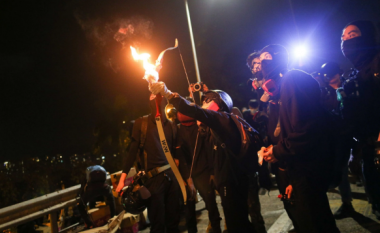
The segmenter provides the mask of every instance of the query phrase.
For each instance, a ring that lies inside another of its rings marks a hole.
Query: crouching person
[[[87,205],[90,201],[90,208],[95,208],[95,204],[99,197],[106,197],[106,202],[110,208],[110,217],[112,217],[116,214],[115,209],[115,203],[111,188],[106,182],[106,170],[102,166],[96,165],[95,166],[91,166],[86,169],[86,181],[81,184],[80,194],[80,199],[78,204],[78,208],[81,216],[85,223],[87,228],[91,228],[95,226],[94,225],[89,216],[87,212]]]
[[[209,91],[204,94],[202,107],[192,105],[181,96],[168,90],[163,82],[151,84],[150,89],[153,94],[160,94],[168,98],[171,103],[181,113],[197,120],[199,125],[209,134],[210,139],[206,145],[212,152],[212,157],[214,165],[214,183],[221,197],[223,209],[228,230],[231,233],[253,232],[253,228],[248,218],[248,208],[247,204],[248,192],[248,175],[257,171],[258,163],[256,152],[261,145],[261,141],[256,131],[252,128],[243,120],[231,114],[229,114],[233,105],[232,100],[227,93],[219,90]],[[255,137],[250,137],[254,133]],[[249,145],[248,149],[245,147]]]

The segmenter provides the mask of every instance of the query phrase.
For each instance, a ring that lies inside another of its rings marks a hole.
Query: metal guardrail
[[[57,212],[62,209],[72,206],[76,205],[79,199],[77,199],[77,194],[80,189],[80,184],[72,187],[52,193],[17,204],[0,209],[0,231],[28,222],[32,221],[40,217],[48,214],[50,215],[51,231],[53,233],[58,233],[57,216]],[[107,181],[110,181],[110,175],[107,175]],[[116,173],[122,173],[120,171]]]

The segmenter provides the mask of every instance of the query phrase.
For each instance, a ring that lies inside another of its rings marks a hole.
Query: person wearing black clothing
[[[321,102],[323,107],[330,113],[334,120],[336,135],[334,146],[335,155],[334,178],[330,186],[334,187],[338,186],[341,195],[342,205],[334,214],[335,219],[339,219],[351,216],[355,213],[355,211],[352,205],[352,197],[350,184],[348,178],[348,163],[350,156],[350,152],[353,145],[353,136],[349,129],[349,126],[345,123],[341,117],[340,104],[337,98],[336,89],[338,89],[342,84],[341,76],[343,73],[338,64],[334,62],[329,62],[322,65],[322,66],[316,74],[314,78],[318,81],[321,91]]]
[[[243,112],[243,117],[245,121],[249,124],[255,129],[257,130],[265,143],[267,142],[267,135],[268,115],[264,112],[259,110],[259,106],[260,104],[259,100],[255,99],[251,99],[248,104],[249,109]]]
[[[266,125],[267,133],[267,145],[276,145],[280,138],[280,134],[279,111],[280,107],[279,100],[280,94],[278,90],[279,88],[272,87],[274,80],[280,84],[281,78],[281,76],[287,72],[287,56],[277,52],[275,53],[279,55],[273,59],[278,60],[285,60],[282,62],[275,61],[280,64],[278,64],[275,69],[264,77],[263,78],[263,93],[259,100],[267,105],[269,102],[268,109],[267,127]],[[290,178],[287,172],[287,164],[283,161],[279,161],[281,162],[271,164],[271,171],[275,176],[276,181],[279,191],[282,196],[288,195],[291,197],[292,196],[291,191],[289,195],[289,191],[292,187],[291,188]],[[299,230],[296,218],[295,211],[295,206],[289,202],[283,201],[284,207],[289,217],[292,221],[294,227],[296,231]],[[264,75],[260,66],[260,76]],[[279,84],[276,86],[281,86]]]
[[[248,176],[246,172],[248,169],[246,166],[250,167],[252,173],[257,172],[257,158],[251,157],[255,162],[241,164],[238,157],[242,140],[241,141],[240,132],[230,115],[224,113],[231,111],[233,105],[232,100],[228,94],[219,90],[205,92],[202,108],[196,105],[192,105],[182,97],[169,91],[163,82],[159,82],[151,85],[150,90],[155,94],[160,93],[164,96],[169,98],[170,102],[181,113],[197,120],[200,124],[204,124],[205,130],[211,129],[224,143],[219,145],[214,137],[211,135],[212,142],[205,144],[213,151],[214,173],[214,182],[222,200],[222,204],[228,231],[231,233],[235,233],[253,232],[252,226],[248,219],[248,208],[247,204],[248,192]],[[229,148],[236,157],[227,155],[224,149]]]
[[[345,82],[342,89],[339,89],[338,94],[342,103],[342,113],[343,117],[353,128],[354,137],[357,139],[361,147],[363,166],[363,174],[366,191],[372,205],[372,210],[378,219],[380,219],[380,171],[376,167],[375,160],[379,161],[380,141],[379,133],[380,128],[380,55],[377,30],[372,22],[364,20],[359,20],[348,24],[343,30],[341,48],[344,55],[354,65],[355,69],[351,79]]]
[[[317,81],[305,72],[298,70],[285,71],[282,76],[278,74],[279,68],[286,69],[288,58],[288,54],[285,48],[280,45],[269,45],[262,49],[260,57],[262,63],[261,68],[267,83],[263,89],[267,92],[266,98],[270,99],[275,96],[279,96],[278,103],[279,117],[278,122],[279,138],[278,143],[264,152],[264,159],[270,163],[274,163],[278,162],[286,164],[286,172],[289,176],[289,180],[292,187],[295,198],[295,215],[297,226],[297,232],[317,233],[328,232],[330,233],[339,232],[330,208],[326,193],[328,189],[332,162],[330,161],[332,157],[329,148],[329,139],[328,116],[324,111],[320,103],[320,91]],[[274,71],[279,76],[272,78]],[[269,77],[273,80],[269,83]]]
[[[247,84],[249,84],[250,89],[253,94],[251,99],[258,99],[263,95],[264,91],[262,88],[263,80],[261,69],[260,52],[254,52],[249,55],[246,60],[248,68],[249,68],[252,74],[252,78],[250,78],[247,82]],[[259,105],[259,110],[265,112],[266,114],[267,110],[267,103],[261,102],[260,100]]]
[[[179,160],[179,168],[184,179],[186,179],[189,186],[193,183],[196,189],[197,189],[204,201],[207,209],[210,223],[212,228],[212,232],[216,233],[221,232],[220,221],[221,220],[216,201],[215,191],[215,187],[212,182],[213,170],[213,164],[210,156],[211,152],[206,145],[210,139],[204,128],[199,128],[195,120],[184,115],[178,112],[177,114],[179,122],[181,123],[178,130],[178,138],[176,152],[176,156]],[[188,200],[186,209],[187,211],[187,218],[188,232],[197,232],[196,221],[195,204],[194,200]],[[194,154],[194,149],[196,150]]]
[[[248,202],[249,214],[254,227],[257,233],[266,233],[265,224],[264,220],[261,214],[261,207],[259,197],[259,190],[260,188],[258,182],[258,173],[254,176],[250,177],[249,188]],[[243,112],[243,117],[245,121],[258,131],[265,144],[267,142],[267,130],[268,116],[263,112],[259,110],[259,101],[256,99],[251,99],[248,104],[249,109]],[[265,168],[269,175],[268,167],[264,167],[268,165],[266,162],[265,165],[261,167],[261,170]]]
[[[180,188],[172,170],[169,168],[146,180],[144,186],[152,193],[147,205],[148,211],[148,216],[151,223],[151,232],[165,232],[179,232],[178,224],[180,219],[179,210]],[[143,166],[146,173],[156,168],[162,167],[168,164],[167,160],[161,145],[155,120],[156,109],[155,100],[151,98],[150,103],[151,113],[148,118],[145,142],[142,149],[147,154],[141,153],[140,160],[142,164],[147,164]],[[142,117],[135,120],[131,137],[132,139],[127,157],[125,156],[123,172],[116,191],[119,193],[124,186],[124,180],[138,155],[138,150],[140,142]],[[175,135],[176,129],[176,125],[166,119],[165,114],[161,114],[163,128],[169,149],[173,152],[176,141]],[[163,113],[167,101],[164,97],[160,106],[160,112]]]
[[[77,205],[80,214],[85,223],[87,228],[91,228],[94,227],[93,223],[87,213],[87,203],[90,203],[90,208],[95,208],[96,201],[102,196],[106,198],[106,202],[109,206],[110,210],[110,215],[111,219],[116,214],[114,197],[112,193],[111,187],[106,183],[106,172],[103,167],[97,165],[87,168],[88,171],[92,169],[95,170],[92,172],[102,174],[96,177],[101,177],[103,174],[103,178],[90,180],[91,174],[87,177],[85,181],[81,185],[80,194],[80,199]]]

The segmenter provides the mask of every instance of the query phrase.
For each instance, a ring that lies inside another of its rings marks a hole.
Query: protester
[[[213,181],[213,163],[210,148],[206,145],[210,139],[208,134],[203,127],[198,127],[195,119],[186,116],[178,112],[177,115],[180,122],[178,133],[178,138],[176,150],[176,156],[179,160],[179,167],[182,175],[187,181],[189,192],[192,197],[187,201],[186,212],[186,218],[189,233],[197,232],[195,206],[195,201],[196,189],[204,201],[208,214],[212,232],[217,233],[221,233],[220,220],[221,220],[216,201],[215,188]],[[207,232],[211,230],[209,228]]]
[[[91,166],[86,169],[86,179],[81,185],[80,194],[79,192],[80,199],[77,206],[81,216],[85,223],[87,228],[91,228],[94,227],[93,223],[87,213],[87,205],[90,201],[90,208],[95,208],[95,202],[98,198],[102,196],[106,197],[106,202],[110,209],[110,215],[111,219],[116,214],[115,207],[115,201],[112,192],[111,188],[106,182],[106,170],[102,167],[98,165],[94,165],[96,166]]]
[[[333,62],[329,62],[322,65],[322,66],[315,75],[315,78],[319,83],[321,91],[321,101],[322,105],[331,115],[333,117],[336,134],[334,145],[335,150],[334,151],[335,164],[334,171],[334,178],[330,186],[334,187],[338,186],[341,195],[342,205],[334,214],[335,219],[339,219],[351,216],[355,213],[355,211],[352,205],[352,197],[350,184],[348,178],[348,161],[350,157],[351,148],[353,148],[354,144],[353,136],[349,126],[343,120],[341,116],[339,100],[338,102],[336,91],[342,84],[341,76],[343,73],[338,64]]]
[[[248,123],[259,132],[261,137],[262,137],[264,142],[267,142],[267,135],[268,115],[264,112],[259,110],[260,101],[256,99],[251,99],[248,103],[248,108],[247,110],[243,112],[243,117],[247,123]]]
[[[328,126],[329,120],[320,103],[320,92],[318,84],[311,76],[300,70],[292,70],[287,72],[288,53],[282,45],[268,45],[260,51],[261,68],[265,82],[263,86],[265,92],[261,99],[271,101],[278,106],[278,123],[274,134],[279,136],[278,143],[264,152],[264,159],[272,164],[278,162],[286,164],[286,173],[289,177],[295,199],[295,207],[296,232],[320,232],[339,232],[331,211],[326,193],[328,189],[331,169],[331,153],[329,146],[329,130]]]
[[[366,191],[372,206],[372,211],[376,216],[380,220],[380,174],[375,162],[379,160],[380,142],[379,134],[380,130],[380,57],[377,31],[373,23],[369,21],[359,20],[348,24],[343,30],[341,48],[345,57],[354,65],[355,69],[349,81],[345,82],[342,89],[338,89],[338,97],[341,101],[343,118],[353,127],[354,136],[360,144],[363,164],[363,174]]]
[[[204,94],[203,103],[202,108],[196,105],[192,105],[182,97],[169,91],[163,82],[159,82],[151,85],[150,89],[154,95],[159,93],[168,98],[175,107],[181,113],[197,120],[199,125],[205,129],[209,134],[212,140],[207,144],[209,149],[213,151],[214,173],[214,182],[222,200],[222,204],[228,231],[229,233],[253,232],[252,226],[248,219],[248,209],[247,205],[248,191],[248,172],[253,173],[257,170],[257,156],[246,156],[246,154],[240,154],[240,149],[242,144],[241,133],[237,125],[231,115],[225,114],[231,111],[233,105],[230,96],[225,92],[219,90],[209,91]]]
[[[247,58],[247,65],[250,70],[252,74],[252,78],[251,78],[246,82],[248,83],[253,94],[250,98],[251,99],[260,99],[264,92],[262,88],[263,80],[261,69],[260,52],[255,52],[250,54]],[[267,110],[267,103],[266,103],[259,101],[259,110],[265,112],[266,114]]]
[[[144,184],[151,194],[147,204],[148,216],[151,223],[151,232],[179,232],[178,224],[180,219],[179,210],[179,200],[181,196],[179,185],[172,170],[169,165],[164,152],[162,148],[155,120],[156,109],[155,98],[153,95],[149,103],[151,112],[148,116],[139,118],[135,120],[131,137],[132,139],[127,157],[125,157],[123,171],[116,191],[120,193],[124,186],[124,182],[128,172],[139,155],[145,171],[145,177],[147,180]],[[177,128],[175,124],[165,118],[164,109],[167,101],[164,97],[160,104],[159,108],[161,115],[164,132],[169,150],[175,152],[176,134]],[[140,136],[145,132],[144,139]],[[145,140],[141,146],[139,143]],[[143,126],[145,120],[145,130]],[[140,154],[137,153],[140,148]]]

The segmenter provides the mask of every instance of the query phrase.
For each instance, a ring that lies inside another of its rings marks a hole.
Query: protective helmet
[[[138,191],[132,192],[133,188],[132,187],[127,189],[126,192],[123,193],[122,198],[122,203],[124,208],[126,212],[128,212],[132,214],[139,214],[143,212],[146,209],[147,205],[147,201],[150,196],[150,192],[149,191],[145,186],[141,186]]]
[[[225,111],[229,113],[231,112],[233,106],[233,102],[230,96],[225,92],[221,90],[211,90],[209,91],[204,93],[205,98],[206,97],[208,96],[212,96],[212,97],[218,105],[220,109],[220,110]]]
[[[86,172],[86,179],[88,183],[99,182],[104,182],[106,181],[106,177],[107,175],[106,171],[103,167],[99,165],[94,165],[96,166],[91,166],[87,167]]]
[[[343,72],[340,68],[338,64],[334,62],[329,62],[324,64],[323,64],[320,69],[317,73],[318,76],[322,78],[326,81],[328,82],[333,77],[337,74],[341,75]]]

